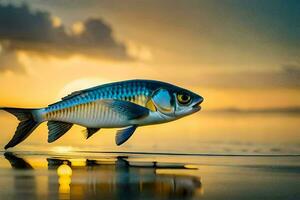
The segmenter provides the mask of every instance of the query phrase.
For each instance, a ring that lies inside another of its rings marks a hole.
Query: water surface
[[[117,153],[103,153],[71,152],[67,153],[39,152],[2,152],[0,159],[0,199],[105,199],[205,199],[209,200],[222,199],[300,199],[300,156],[254,156],[194,155],[184,155]]]

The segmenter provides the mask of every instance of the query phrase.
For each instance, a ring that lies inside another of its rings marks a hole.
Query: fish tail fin
[[[8,112],[14,115],[20,122],[16,130],[14,135],[7,145],[3,148],[7,149],[15,146],[27,138],[35,129],[42,121],[39,119],[38,114],[38,110],[40,109],[29,109],[17,108],[3,107],[5,108],[0,108],[0,110],[3,110]]]

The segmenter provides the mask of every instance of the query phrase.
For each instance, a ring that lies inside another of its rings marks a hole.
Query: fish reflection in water
[[[5,153],[4,155],[6,159],[10,162],[12,168],[17,170],[20,169],[25,170],[24,172],[19,174],[19,173],[14,175],[14,187],[15,189],[12,198],[15,199],[21,199],[19,198],[26,199],[37,199],[37,190],[36,181],[33,168],[30,164],[23,159],[18,157],[11,153]],[[27,191],[32,191],[32,193],[28,195]]]
[[[56,172],[54,173],[48,173],[48,187],[47,196],[51,199],[141,199],[193,199],[201,196],[202,186],[199,177],[187,175],[167,174],[156,173],[157,169],[186,169],[184,165],[180,166],[176,165],[162,166],[154,162],[150,166],[141,164],[133,165],[127,160],[127,157],[118,157],[104,161],[103,160],[83,159],[70,159],[50,157],[47,159],[49,172]],[[5,157],[14,169],[34,169],[30,164],[23,159],[11,153],[5,153]],[[39,184],[35,177],[35,173],[30,173],[30,181],[26,181],[27,187],[31,187],[30,191],[33,199],[44,195],[38,195],[36,185]],[[24,180],[20,180],[20,177],[16,175],[15,182],[16,199],[22,197],[22,192],[18,192],[24,185]]]

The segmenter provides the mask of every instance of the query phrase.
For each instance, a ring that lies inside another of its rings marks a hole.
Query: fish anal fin
[[[57,121],[48,121],[47,125],[48,127],[48,142],[51,143],[55,141],[67,132],[73,125],[72,123],[63,122]]]
[[[137,127],[136,125],[133,125],[128,127],[117,131],[117,133],[115,137],[115,141],[118,146],[122,144],[128,140],[133,134]]]
[[[99,128],[87,128],[83,130],[83,131],[85,135],[86,139],[88,139],[93,135],[101,129]]]

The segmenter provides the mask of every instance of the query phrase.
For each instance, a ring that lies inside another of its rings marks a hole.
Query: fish
[[[119,128],[115,137],[115,143],[119,146],[126,142],[133,134],[139,126],[144,126],[164,123],[176,120],[199,111],[201,108],[200,104],[204,101],[203,97],[186,89],[162,81],[135,79],[109,83],[86,89],[73,92],[60,100],[43,108],[34,108],[30,109],[26,108],[0,107],[0,109],[8,112],[13,115],[20,121],[15,133],[9,142],[5,145],[5,149],[11,148],[17,145],[23,141],[43,122],[47,122],[48,130],[48,143],[52,143],[58,139],[71,129],[74,124],[85,127],[86,140],[103,128]]]

